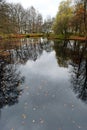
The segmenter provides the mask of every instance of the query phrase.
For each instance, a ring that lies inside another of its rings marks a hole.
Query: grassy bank
[[[68,35],[64,36],[66,35],[63,35],[59,34],[61,35],[56,35],[52,33],[31,33],[29,34],[0,34],[0,40],[4,39],[15,38],[33,38],[44,37],[42,38],[47,37],[48,39],[52,39],[65,40],[63,39],[72,40],[83,40],[81,41],[87,40],[87,37],[78,35]]]
[[[43,37],[43,34],[41,33],[32,33],[28,34],[0,34],[0,39],[4,39],[13,38],[23,38],[36,37]]]

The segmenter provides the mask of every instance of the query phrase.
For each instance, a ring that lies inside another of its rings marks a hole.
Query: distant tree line
[[[9,3],[8,3],[4,0],[0,0],[0,34],[19,33],[17,34],[24,33],[35,33],[48,32],[52,32],[52,30],[53,30],[55,34],[62,34],[66,36],[68,34],[83,35],[87,36],[87,0],[73,0],[75,1],[69,0],[65,0],[61,2],[60,3],[58,10],[58,11],[55,18],[48,17],[44,20],[43,21],[43,16],[32,6],[26,9],[24,9],[22,5],[18,3],[19,4]]]
[[[66,1],[62,1],[59,6],[57,14],[53,25],[53,29],[56,34],[64,34],[71,33],[85,35],[87,36],[87,0],[73,0],[75,1],[69,0],[64,0]]]
[[[38,33],[50,30],[52,25],[53,19],[50,18],[52,17],[47,18],[43,23],[43,18],[41,14],[42,13],[40,13],[32,6],[27,9],[24,9],[22,5],[18,3],[19,4],[7,3],[6,1],[2,0],[0,0],[0,33],[4,34],[15,33],[34,33],[34,32]]]

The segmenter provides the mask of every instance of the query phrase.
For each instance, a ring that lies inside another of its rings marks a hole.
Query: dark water
[[[83,130],[87,130],[87,46],[85,42],[71,41],[65,41],[61,42],[55,41],[49,41],[46,39],[21,39],[23,40],[7,41],[0,41],[0,130],[79,130],[79,129]]]

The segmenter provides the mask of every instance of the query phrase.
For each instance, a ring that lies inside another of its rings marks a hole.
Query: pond
[[[54,41],[40,38],[38,39],[27,39],[0,41],[0,129],[3,130],[79,130],[79,129],[83,130],[87,130],[87,46],[85,42],[77,41],[62,41],[60,42],[56,40]]]

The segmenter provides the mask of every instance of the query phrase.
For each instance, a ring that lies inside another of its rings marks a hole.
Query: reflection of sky
[[[87,128],[87,107],[79,100],[76,97],[70,88],[71,83],[70,85],[69,78],[70,80],[69,73],[68,74],[69,69],[57,66],[57,62],[55,56],[55,52],[47,53],[44,51],[42,56],[34,62],[35,61],[28,61],[25,65],[21,65],[20,69],[22,74],[25,76],[25,82],[24,87],[23,85],[24,90],[22,94],[22,97],[20,97],[20,102],[11,107],[6,107],[2,110],[2,114],[0,122],[0,128],[2,128],[2,130],[10,130],[14,127],[14,130],[77,130],[81,129],[82,130],[86,130]],[[27,118],[25,118],[21,115],[25,114]]]
[[[69,69],[65,68],[61,68],[59,67],[55,58],[55,52],[54,51],[48,54],[44,51],[43,54],[40,59],[39,58],[36,62],[32,61],[30,62],[29,60],[24,68],[25,73],[28,73],[26,74],[31,73],[36,74],[42,76],[44,76],[48,78],[53,78],[51,79],[58,80],[56,79],[62,80],[68,78],[68,74],[67,70]],[[26,70],[30,69],[29,70],[29,71]]]

